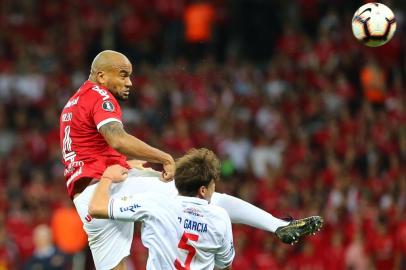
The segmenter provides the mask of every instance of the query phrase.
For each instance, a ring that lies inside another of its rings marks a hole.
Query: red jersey
[[[126,162],[126,157],[118,152],[108,145],[104,138],[98,131],[102,125],[114,121],[122,123],[122,115],[120,106],[114,96],[105,88],[87,80],[69,100],[62,111],[60,118],[60,145],[62,150],[63,162],[65,166],[64,174],[69,195],[72,197],[73,187],[74,182],[81,178],[86,177],[100,179],[106,167],[116,164],[129,168]]]

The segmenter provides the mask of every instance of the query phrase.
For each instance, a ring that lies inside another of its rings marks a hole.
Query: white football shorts
[[[102,270],[110,270],[119,264],[123,259],[129,255],[134,231],[134,226],[133,222],[122,222],[114,220],[91,218],[88,212],[88,206],[97,184],[89,186],[79,195],[73,200],[75,206],[84,225],[83,227],[88,236],[88,241],[96,268]],[[134,169],[129,172],[128,178],[124,182],[112,185],[111,196],[117,199],[125,200],[127,195],[145,192],[157,192],[175,196],[177,195],[177,191],[173,181],[169,183],[165,183],[159,180],[156,173]]]

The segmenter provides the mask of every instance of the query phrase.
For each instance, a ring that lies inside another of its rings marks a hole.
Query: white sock
[[[215,192],[211,199],[211,203],[223,208],[227,211],[230,217],[232,223],[239,223],[251,226],[260,229],[272,232],[275,232],[278,227],[288,225],[289,222],[276,218],[270,214],[263,210],[249,203],[235,197],[226,194],[220,193]]]

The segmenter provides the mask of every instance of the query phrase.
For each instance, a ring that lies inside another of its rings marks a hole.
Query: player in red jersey
[[[162,180],[167,181],[173,179],[175,168],[175,164],[173,159],[169,154],[152,147],[126,132],[123,128],[121,110],[117,100],[128,100],[132,84],[130,78],[132,71],[132,66],[127,57],[120,53],[113,51],[103,51],[96,56],[92,64],[89,78],[69,100],[63,109],[60,118],[60,142],[65,168],[64,173],[68,193],[71,198],[75,198],[86,190],[88,186],[98,181],[108,165],[118,164],[130,169],[126,161],[128,157],[145,160],[150,162],[163,164]],[[97,247],[99,243],[92,244],[93,238],[101,237],[92,234],[99,228],[106,228],[106,225],[95,222],[95,229],[91,232],[87,231],[90,246],[95,258],[95,253],[104,254]],[[133,228],[119,228],[113,224],[110,232],[115,230],[132,237]],[[123,257],[114,261],[107,267],[119,269],[124,267]],[[105,241],[114,243],[114,235],[110,237],[107,231]],[[123,253],[129,248],[132,239],[128,243],[123,245]],[[79,206],[75,205],[80,215]],[[102,269],[106,266],[100,263]]]
[[[126,156],[136,158],[155,163],[162,163],[164,168],[163,179],[169,180],[173,178],[175,169],[174,160],[170,155],[150,146],[125,132],[122,123],[121,109],[116,99],[123,100],[128,99],[132,84],[130,78],[132,67],[130,61],[122,54],[112,51],[103,51],[93,61],[89,78],[69,100],[62,112],[60,119],[60,137],[65,169],[64,174],[69,195],[73,198],[75,194],[82,192],[87,185],[94,179],[99,179],[106,167],[110,165],[117,164],[129,168],[126,162]]]
[[[120,107],[116,99],[127,100],[130,92],[132,67],[130,62],[123,54],[113,51],[104,51],[96,56],[92,64],[89,78],[69,100],[61,113],[60,122],[60,136],[67,189],[84,224],[93,258],[97,269],[125,269],[125,258],[129,255],[133,234],[134,227],[131,223],[109,220],[93,219],[88,213],[89,202],[93,193],[95,185],[103,174],[108,166],[118,164],[128,169],[132,167],[126,161],[127,157],[163,164],[164,170],[160,179],[167,182],[173,178],[176,164],[170,155],[150,146],[125,132],[122,124]],[[224,194],[214,193],[212,199],[212,203],[224,208],[229,215],[233,223],[240,223],[273,232],[285,243],[294,243],[302,236],[312,233],[321,227],[321,217],[315,217],[289,222],[278,219],[258,208],[237,198]],[[144,177],[147,173],[143,170],[131,169],[129,173],[129,180],[121,185],[112,187],[110,196],[125,200],[125,194],[136,192],[150,191],[158,188],[166,189],[156,177]]]

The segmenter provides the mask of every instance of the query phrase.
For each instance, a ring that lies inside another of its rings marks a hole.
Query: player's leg
[[[235,197],[226,194],[218,193],[214,193],[212,197],[212,203],[225,209],[228,213],[233,224],[234,223],[240,223],[275,233],[280,240],[285,243],[290,244],[297,242],[299,238],[306,235],[313,234],[320,229],[323,224],[323,220],[321,217],[315,216],[297,220],[286,221],[276,218],[263,210],[253,205]]]
[[[319,216],[312,216],[305,218],[296,220],[292,220],[288,225],[280,227],[275,232],[279,239],[283,242],[287,244],[293,244],[298,242],[299,238],[306,235],[314,234],[322,228],[324,220]]]
[[[277,218],[263,210],[251,204],[240,199],[226,194],[220,193],[214,193],[210,202],[225,209],[228,213],[232,222],[232,223],[236,223],[245,224],[253,227],[272,232],[274,233],[279,227],[288,225],[289,222]]]
[[[89,246],[91,250],[96,269],[125,269],[124,260],[129,255],[134,231],[134,224],[129,222],[123,222],[105,219],[92,219],[88,213],[88,208],[89,202],[97,185],[97,184],[88,187],[79,195],[73,200],[78,213],[84,225],[83,227],[88,236]]]

